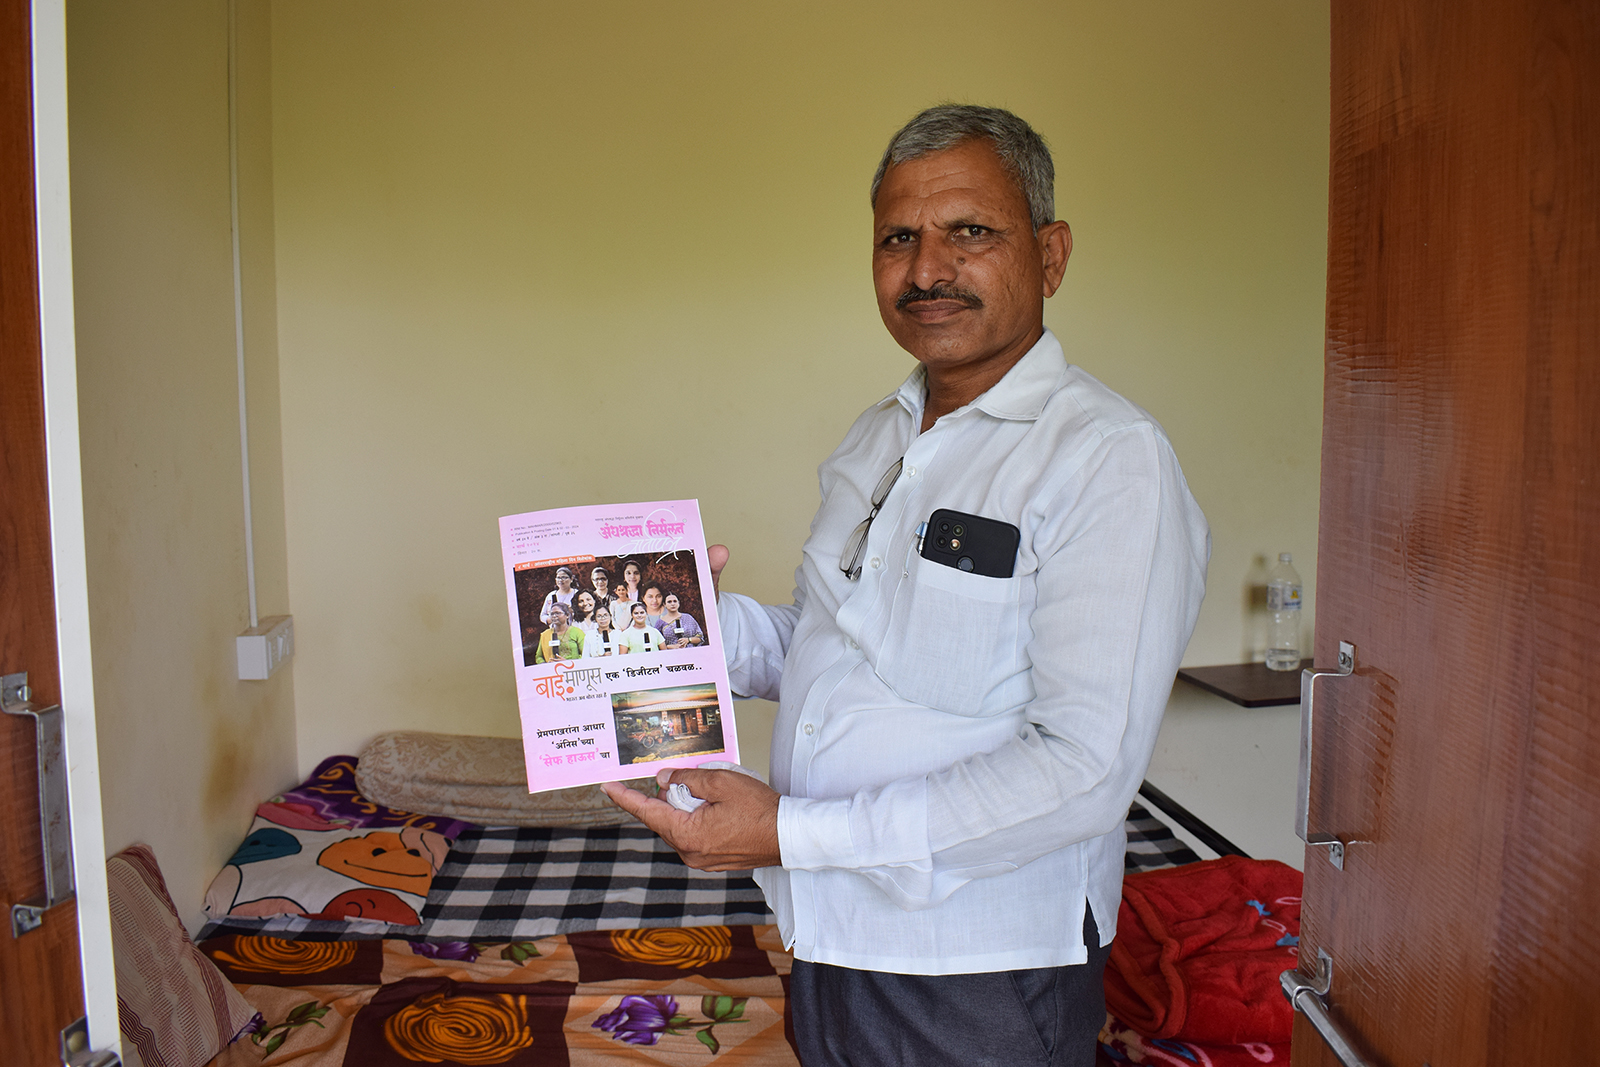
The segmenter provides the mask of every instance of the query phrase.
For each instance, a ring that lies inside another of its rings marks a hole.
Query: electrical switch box
[[[294,641],[292,616],[274,616],[260,619],[259,624],[235,638],[239,678],[243,680],[266,680],[293,654]]]

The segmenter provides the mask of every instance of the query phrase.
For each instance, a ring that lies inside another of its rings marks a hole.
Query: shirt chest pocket
[[[959,571],[912,554],[895,595],[888,626],[874,667],[879,677],[903,698],[937,709],[963,715],[981,715],[985,697],[998,685],[1016,673],[1021,657],[1019,637],[1021,578],[1002,579]]]

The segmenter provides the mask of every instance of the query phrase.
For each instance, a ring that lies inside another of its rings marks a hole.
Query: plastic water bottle
[[[1302,592],[1301,578],[1293,566],[1291,553],[1280,553],[1278,564],[1268,574],[1267,605],[1270,616],[1266,665],[1270,670],[1291,671],[1300,669],[1301,653],[1300,647]]]

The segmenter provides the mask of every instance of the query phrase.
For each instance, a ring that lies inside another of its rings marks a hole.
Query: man
[[[561,660],[574,660],[584,657],[584,633],[581,628],[571,625],[572,617],[571,608],[558,602],[550,606],[550,628],[544,631],[540,636],[535,662],[539,664]]]
[[[1053,166],[1042,140],[1018,117],[993,109],[947,105],[924,112],[893,137],[873,184],[875,291],[886,328],[921,364],[897,392],[864,413],[820,469],[822,503],[803,551],[793,605],[764,606],[732,593],[718,599],[734,691],[778,700],[770,788],[730,771],[675,771],[669,776],[709,802],[690,815],[612,783],[606,791],[702,869],[754,867],[796,960],[790,988],[796,1033],[805,1064],[1089,1064],[1104,1013],[1100,983],[1120,900],[1125,814],[1147,765],[1171,683],[1199,610],[1210,541],[1165,435],[1148,415],[1069,363],[1043,321],[1043,302],[1061,284],[1072,234],[1053,214]],[[940,508],[1014,525],[1021,535],[1009,578],[959,571],[919,554],[925,523]],[[727,552],[710,552],[718,575]]]

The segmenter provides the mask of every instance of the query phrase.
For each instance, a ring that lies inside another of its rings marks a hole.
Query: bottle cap
[[[1292,554],[1287,552],[1279,553],[1279,561],[1283,563],[1292,563]]]

